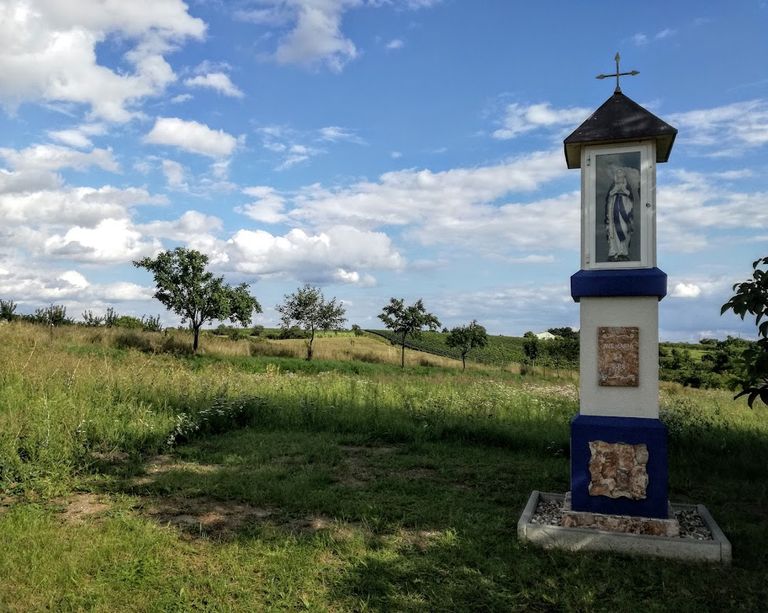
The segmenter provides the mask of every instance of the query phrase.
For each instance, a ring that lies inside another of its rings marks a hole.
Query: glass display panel
[[[596,263],[615,262],[639,262],[641,258],[642,230],[640,201],[641,159],[641,151],[595,155],[595,221],[594,234],[595,238],[594,255]]]

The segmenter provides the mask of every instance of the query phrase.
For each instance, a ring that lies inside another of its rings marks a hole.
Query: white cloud
[[[54,171],[64,168],[72,168],[78,170],[85,170],[94,165],[108,171],[117,172],[119,168],[111,149],[94,149],[88,153],[57,145],[34,145],[22,150],[0,148],[0,157],[4,158],[11,167],[17,170],[27,170]]]
[[[73,129],[65,129],[67,130],[51,131],[48,132],[48,136],[52,139],[62,143],[71,147],[80,148],[90,148],[93,146],[93,142],[84,134],[81,131]]]
[[[337,126],[328,126],[320,129],[319,132],[319,138],[323,141],[335,142],[344,141],[360,144],[364,144],[365,141],[349,129]]]
[[[323,232],[313,235],[299,229],[292,230],[283,236],[276,236],[262,230],[238,230],[227,243],[228,268],[250,275],[290,277],[303,281],[323,282],[332,281],[369,285],[375,282],[369,273],[360,272],[369,269],[399,269],[405,264],[403,258],[393,247],[389,238],[383,233],[362,231],[346,226],[334,226]]]
[[[233,84],[228,75],[222,72],[214,72],[203,75],[199,75],[187,79],[183,82],[188,86],[193,87],[199,87],[212,89],[223,95],[231,97],[240,98],[244,97],[243,92]]]
[[[359,53],[355,43],[342,32],[341,27],[343,16],[346,11],[360,6],[379,7],[390,5],[415,10],[433,6],[438,0],[257,0],[253,9],[235,11],[235,17],[241,20],[272,28],[288,29],[280,38],[276,49],[271,57],[280,64],[296,64],[310,67],[322,65],[335,72],[340,72],[348,62],[358,57]]]
[[[398,50],[404,47],[404,42],[400,39],[393,39],[386,43],[385,48],[388,50]]]
[[[152,129],[144,138],[145,142],[161,145],[170,145],[191,152],[215,158],[228,156],[232,154],[238,144],[238,140],[230,134],[222,130],[213,130],[206,125],[195,121],[188,121],[173,117],[158,117]]]
[[[680,298],[697,298],[701,293],[701,287],[694,283],[677,283],[670,295],[671,297]]]
[[[512,139],[522,134],[541,128],[568,126],[576,127],[590,115],[590,109],[576,107],[560,109],[552,108],[549,103],[532,104],[527,106],[515,102],[506,106],[505,115],[502,121],[502,127],[493,132],[493,137],[502,140]]]
[[[390,157],[393,159],[398,159],[402,157],[402,152],[397,151],[393,151],[390,153]]]
[[[80,273],[74,270],[69,270],[61,274],[58,278],[64,281],[70,285],[74,287],[79,289],[83,289],[89,286],[89,283],[85,277]]]
[[[162,159],[162,170],[169,188],[174,189],[186,189],[187,185],[185,179],[185,170],[182,164],[172,160],[166,159]]]
[[[204,235],[208,236],[213,232],[219,232],[223,226],[222,220],[214,216],[206,215],[197,211],[188,210],[176,220],[168,221],[155,221],[137,226],[137,230],[151,237],[164,238],[185,242],[192,242]]]
[[[189,37],[200,39],[204,35],[205,25],[201,20],[190,16],[182,0],[107,0],[103,2],[84,0],[29,0],[0,4],[0,39],[4,41],[0,53],[0,96],[7,108],[12,109],[24,101],[57,102],[84,104],[89,106],[93,115],[112,121],[123,122],[138,114],[134,107],[145,97],[159,94],[176,77],[163,56],[173,44]],[[132,72],[118,72],[98,63],[96,47],[111,37],[119,37],[134,44],[124,56],[125,62],[133,67]]]
[[[479,205],[487,205],[489,211],[496,210],[489,203],[509,194],[534,191],[544,184],[567,173],[560,151],[536,152],[507,160],[497,165],[454,169],[438,172],[427,170],[404,170],[385,173],[376,182],[364,181],[345,187],[330,189],[315,185],[303,188],[293,200],[292,218],[311,223],[318,227],[340,224],[353,225],[362,229],[423,224],[425,228],[440,220],[445,220],[446,230],[453,222],[457,228],[465,224],[471,226]],[[578,214],[578,205],[574,210]]]
[[[57,270],[49,267],[35,268],[14,261],[12,269],[4,274],[0,270],[0,295],[11,297],[16,302],[35,306],[39,306],[52,302],[68,305],[68,316],[78,318],[78,310],[89,309],[97,305],[128,301],[151,300],[153,293],[152,288],[126,282],[118,282],[103,284],[89,282],[83,274],[76,270]]]
[[[768,100],[756,99],[707,109],[703,109],[668,115],[668,121],[679,129],[683,142],[708,148],[712,156],[737,155],[748,149],[768,144]]]
[[[135,229],[128,219],[104,219],[93,228],[77,226],[71,228],[63,235],[53,235],[46,240],[44,248],[47,254],[77,261],[103,264],[108,263],[127,262],[147,255],[151,255],[162,247],[158,241],[145,241],[139,231]]]
[[[274,54],[276,61],[281,64],[297,64],[310,65],[323,62],[331,71],[340,72],[348,61],[355,59],[358,54],[355,44],[343,35],[340,28],[343,13],[346,9],[360,4],[359,0],[326,0],[320,3],[308,0],[289,3],[294,13],[295,24],[293,29],[282,38]]]
[[[679,252],[694,252],[708,247],[707,233],[712,231],[734,229],[759,229],[768,227],[768,192],[742,192],[728,190],[704,174],[681,170],[671,173],[676,181],[663,183],[658,189],[658,222],[660,243],[663,248]]]
[[[661,40],[676,35],[676,30],[669,28],[665,28],[655,34],[654,39]]]
[[[253,186],[243,190],[244,194],[254,197],[254,201],[235,210],[257,221],[273,224],[283,222],[286,218],[284,213],[285,203],[285,198],[277,192],[274,188],[266,186]]]
[[[640,46],[646,45],[648,42],[648,36],[643,33],[637,33],[632,36],[632,40],[635,45]]]
[[[137,188],[118,189],[110,186],[104,186],[100,188],[80,187],[72,187],[53,189],[41,189],[0,194],[0,215],[6,227],[10,225],[73,224],[87,226],[92,226],[105,219],[114,218],[128,218],[129,209],[141,204],[156,204],[164,201],[143,189]]]
[[[171,103],[176,104],[182,103],[187,101],[193,98],[194,97],[190,94],[180,94],[171,98],[170,101]]]

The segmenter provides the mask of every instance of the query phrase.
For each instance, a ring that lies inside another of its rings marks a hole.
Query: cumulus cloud
[[[51,302],[63,303],[69,307],[90,308],[98,304],[132,301],[147,300],[152,298],[153,290],[149,287],[144,287],[128,282],[116,282],[103,284],[90,282],[81,272],[73,269],[37,268],[17,262],[11,262],[10,270],[0,269],[0,295],[11,296],[15,302],[37,306]],[[77,316],[74,309],[71,314]]]
[[[163,159],[161,164],[163,173],[168,187],[172,189],[186,189],[187,185],[185,179],[185,170],[182,164],[172,160],[167,159]]]
[[[284,213],[285,203],[285,198],[273,188],[268,186],[254,186],[243,189],[243,193],[254,198],[252,202],[237,208],[236,211],[245,215],[256,221],[273,224],[285,221],[286,217]]]
[[[492,135],[495,139],[506,140],[515,138],[523,134],[542,128],[569,126],[575,127],[585,120],[591,113],[590,109],[576,107],[559,109],[552,108],[549,103],[543,103],[528,105],[524,105],[517,103],[508,104],[505,110],[505,115],[501,121],[502,127],[494,131]]]
[[[693,252],[706,248],[708,244],[707,236],[709,232],[726,229],[756,229],[768,227],[768,192],[744,192],[731,190],[704,174],[681,170],[672,173],[673,181],[661,183],[657,194],[659,238],[662,248],[680,252]]]
[[[105,219],[128,218],[130,208],[143,204],[156,204],[164,201],[141,188],[131,188],[121,189],[109,186],[99,188],[81,187],[61,187],[57,189],[40,189],[32,191],[12,192],[0,194],[0,215],[6,227],[24,225],[36,227],[41,224],[56,225],[54,224],[92,226]]]
[[[236,11],[235,18],[262,26],[282,29],[283,33],[271,57],[279,64],[294,64],[306,66],[324,66],[334,72],[340,72],[347,63],[359,56],[356,44],[344,34],[341,29],[344,13],[351,9],[362,6],[377,7],[393,5],[411,10],[427,8],[436,4],[436,0],[400,0],[386,1],[374,0],[366,3],[362,0],[256,0],[253,8]]]
[[[750,100],[717,107],[670,114],[667,120],[679,129],[684,143],[708,148],[711,156],[726,156],[737,155],[747,150],[768,144],[768,101],[761,99]]]
[[[385,48],[388,50],[396,50],[400,49],[404,47],[404,42],[400,39],[393,39],[386,43]]]
[[[244,97],[244,93],[232,83],[229,76],[222,72],[214,72],[189,78],[184,81],[185,85],[192,87],[208,88],[214,90],[223,95],[231,97],[240,98]]]
[[[137,115],[136,106],[143,98],[161,93],[176,76],[163,56],[172,45],[187,38],[203,38],[206,24],[188,14],[186,4],[180,0],[146,0],[93,2],[89,0],[29,0],[8,2],[0,6],[0,39],[4,40],[0,53],[0,98],[9,110],[26,101],[58,102],[84,104],[89,107],[93,116],[117,122],[124,122]],[[134,44],[124,55],[125,62],[133,68],[132,72],[116,71],[98,63],[96,47],[111,37],[119,37]]]
[[[108,171],[117,172],[119,168],[111,149],[95,149],[85,152],[57,145],[34,145],[25,149],[19,150],[4,148],[0,148],[0,157],[4,158],[10,167],[17,170],[27,170],[54,171],[64,168],[72,168],[78,170],[85,170],[93,165]]]
[[[177,219],[169,221],[155,221],[137,226],[142,233],[152,237],[165,238],[183,242],[192,242],[201,236],[220,231],[223,226],[222,220],[214,216],[207,215],[196,211],[188,210]]]
[[[301,189],[293,200],[292,218],[311,223],[318,227],[339,224],[353,225],[362,229],[420,224],[428,227],[438,219],[455,220],[459,226],[463,220],[471,224],[478,205],[487,205],[509,194],[535,191],[544,184],[565,174],[567,170],[562,162],[562,151],[536,152],[510,159],[495,165],[454,169],[438,172],[427,170],[404,170],[385,173],[376,181],[363,181],[344,187],[329,189],[317,184]]]
[[[384,233],[363,231],[347,226],[335,226],[322,233],[310,234],[297,228],[280,237],[261,230],[238,230],[227,243],[228,268],[250,275],[292,277],[303,281],[316,282],[333,281],[369,285],[374,282],[373,277],[364,271],[371,269],[398,269],[404,265],[404,259],[393,247],[388,236]]]
[[[172,117],[158,117],[152,129],[144,138],[145,142],[154,144],[174,146],[183,150],[214,158],[225,157],[231,155],[238,144],[238,140],[230,134],[222,130],[215,130],[199,122]]]
[[[701,287],[694,283],[677,283],[670,295],[676,298],[697,298],[701,293]]]
[[[46,240],[44,248],[47,254],[77,261],[103,264],[108,263],[127,262],[151,254],[161,248],[160,242],[144,240],[141,233],[126,219],[106,219],[101,221],[93,228],[77,226],[71,228],[63,235],[53,235]]]

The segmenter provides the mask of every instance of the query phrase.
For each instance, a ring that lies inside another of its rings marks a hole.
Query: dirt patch
[[[92,517],[101,515],[110,509],[112,505],[103,498],[95,494],[89,493],[78,493],[63,499],[59,499],[53,500],[54,504],[62,506],[61,517],[67,523],[83,523]]]
[[[159,455],[150,459],[147,464],[145,470],[145,474],[131,480],[131,485],[138,486],[149,485],[155,481],[157,477],[170,472],[177,471],[199,474],[208,474],[222,469],[224,465],[216,464],[201,464],[193,462],[188,462],[180,461],[168,455]]]
[[[130,454],[120,451],[101,452],[97,451],[90,452],[90,459],[98,463],[109,464],[121,464],[127,462],[130,457]]]
[[[148,499],[141,508],[140,512],[161,524],[174,526],[191,536],[207,536],[226,537],[231,535],[248,523],[265,519],[273,514],[272,510],[245,503],[212,500],[208,498],[181,498],[167,497]]]
[[[362,525],[356,522],[343,522],[324,515],[317,514],[297,519],[287,523],[287,527],[293,532],[308,534],[314,534],[323,531],[328,533],[335,539],[339,541],[346,541],[352,539],[355,535],[364,531]]]
[[[347,454],[351,454],[374,455],[372,456],[383,455],[399,452],[400,448],[396,446],[365,446],[341,445],[340,449]]]
[[[378,476],[375,470],[370,464],[370,458],[396,453],[401,449],[395,446],[365,446],[341,445],[340,449],[345,457],[340,465],[337,477],[337,482],[352,488],[359,488],[376,479]]]
[[[427,479],[434,480],[437,474],[437,470],[432,468],[421,467],[403,470],[399,472],[399,475],[406,479],[413,480]]]

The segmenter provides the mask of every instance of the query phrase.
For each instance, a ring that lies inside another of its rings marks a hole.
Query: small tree
[[[488,341],[487,336],[486,329],[474,319],[469,325],[456,327],[451,330],[446,339],[446,343],[448,347],[459,349],[461,355],[463,370],[466,366],[465,362],[467,354],[474,348],[481,348],[486,346]]]
[[[400,338],[401,352],[401,368],[404,368],[404,356],[406,339],[409,335],[417,339],[425,327],[433,331],[438,330],[441,325],[436,316],[427,312],[421,299],[411,306],[404,306],[404,299],[391,298],[389,304],[384,307],[382,313],[377,316],[388,329],[392,330]]]
[[[742,390],[735,398],[748,394],[748,403],[750,409],[758,396],[764,404],[768,404],[768,271],[760,268],[768,266],[768,256],[754,261],[752,265],[753,269],[752,279],[732,286],[735,293],[721,308],[721,315],[730,309],[743,320],[747,314],[755,316],[759,340],[745,349],[742,355],[745,365],[745,376],[741,384]]]
[[[337,304],[335,296],[331,301],[326,301],[320,288],[306,284],[295,292],[284,296],[284,302],[276,306],[276,310],[281,314],[281,326],[284,331],[290,330],[294,323],[302,327],[306,333],[307,361],[311,360],[313,356],[313,344],[316,330],[327,330],[340,328],[346,320],[344,316],[345,310],[342,303]]]
[[[194,334],[193,351],[197,352],[199,345],[199,333],[203,324],[210,321],[227,319],[245,326],[249,325],[254,311],[260,313],[261,308],[256,298],[249,294],[247,284],[243,283],[235,287],[225,284],[223,277],[216,277],[206,269],[208,257],[199,251],[179,247],[174,250],[162,252],[155,258],[145,258],[133,262],[134,266],[144,268],[153,273],[156,289],[154,296],[167,308],[181,317],[183,323],[188,322]]]
[[[41,308],[37,308],[33,317],[34,321],[50,326],[56,327],[73,324],[74,322],[71,318],[67,317],[67,310],[65,306],[61,305],[50,304],[48,307]]]
[[[89,309],[83,312],[82,316],[83,320],[83,324],[87,327],[101,327],[104,323],[104,317],[96,315]]]
[[[535,368],[535,363],[539,355],[540,351],[539,338],[532,332],[528,331],[524,335],[523,349],[526,360]]]

